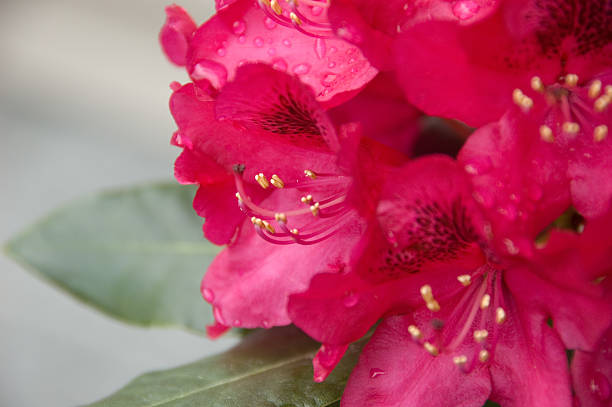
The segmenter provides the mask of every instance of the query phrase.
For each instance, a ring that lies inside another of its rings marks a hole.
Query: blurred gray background
[[[164,20],[165,1],[21,0],[0,0],[0,243],[52,209],[72,199],[101,189],[172,177],[172,163],[179,151],[168,143],[175,126],[168,111],[169,83],[173,80],[186,81],[186,74],[165,60],[157,44],[157,34]],[[147,371],[175,366],[230,347],[237,339],[228,337],[213,341],[180,331],[136,328],[112,320],[81,304],[23,270],[2,254],[0,260],[0,406],[75,406],[92,402],[115,391],[136,375]],[[214,0],[183,0],[182,4],[199,23],[213,13]]]

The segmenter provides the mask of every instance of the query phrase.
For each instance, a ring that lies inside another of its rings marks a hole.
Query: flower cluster
[[[199,185],[193,208],[205,219],[203,235],[213,243],[226,246],[208,269],[201,286],[204,298],[212,304],[216,323],[208,332],[215,337],[231,327],[262,328],[294,324],[323,344],[313,361],[315,381],[324,381],[351,343],[376,329],[352,374],[343,397],[342,406],[481,406],[489,399],[507,406],[612,407],[612,136],[612,3],[608,0],[216,0],[217,14],[199,27],[179,6],[170,6],[159,39],[171,62],[185,67],[192,82],[172,85],[170,108],[178,126],[171,143],[183,149],[174,167],[177,181]]]

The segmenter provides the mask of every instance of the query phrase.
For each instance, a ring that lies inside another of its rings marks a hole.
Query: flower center
[[[237,191],[236,195],[240,209],[250,218],[258,235],[268,242],[281,245],[291,244],[295,243],[305,245],[315,244],[327,239],[335,234],[344,226],[347,216],[351,210],[346,201],[346,194],[351,183],[352,179],[346,176],[334,174],[318,174],[311,170],[304,170],[306,180],[298,180],[286,184],[278,175],[274,174],[269,179],[262,173],[255,174],[255,180],[262,189],[266,190],[273,186],[277,189],[276,193],[285,193],[272,202],[281,202],[278,206],[294,202],[296,206],[289,208],[267,208],[256,204],[247,192],[243,177],[244,166],[237,164],[234,168],[234,174]],[[318,195],[321,199],[314,199]]]
[[[306,35],[318,38],[332,38],[332,33],[331,25],[327,21],[327,11],[329,4],[329,0],[258,0],[258,3],[268,17],[277,23],[287,27],[291,27]]]
[[[544,142],[553,143],[558,140],[572,140],[580,134],[591,134],[594,142],[598,143],[604,140],[608,134],[608,126],[604,114],[612,102],[612,84],[608,83],[604,84],[601,79],[595,79],[580,85],[578,76],[574,74],[566,74],[559,83],[545,85],[539,77],[535,76],[531,78],[531,88],[546,102],[546,107],[543,111],[542,121],[539,130],[540,137]],[[524,112],[530,112],[536,102],[519,89],[515,89],[512,96],[514,103],[520,107]]]
[[[458,283],[463,287],[452,299],[446,300],[444,306],[453,307],[445,319],[436,318],[436,314],[443,309],[434,296],[431,285],[423,285],[420,290],[421,295],[427,306],[415,314],[415,325],[410,325],[408,330],[414,340],[421,345],[434,356],[444,353],[453,354],[453,362],[463,371],[467,373],[482,363],[487,363],[493,355],[499,335],[501,325],[506,321],[507,316],[504,304],[504,296],[502,290],[502,271],[498,270],[487,264],[471,273],[457,276]]]

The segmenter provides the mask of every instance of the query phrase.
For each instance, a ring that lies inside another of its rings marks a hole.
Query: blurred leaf
[[[357,360],[366,339],[351,345],[344,358],[324,383],[313,383],[312,359],[319,345],[291,326],[264,331],[258,331],[246,337],[239,345],[225,353],[203,359],[197,362],[169,370],[146,374],[137,378],[117,393],[99,402],[95,403],[89,407],[176,407],[195,406],[218,407],[237,406],[288,407],[337,407],[348,377]]]
[[[108,314],[127,322],[144,325],[176,325],[202,331],[212,318],[209,305],[202,299],[199,289],[202,276],[219,249],[203,239],[201,228],[202,222],[190,207],[195,189],[174,184],[160,184],[103,193],[77,201],[57,211],[8,243],[6,247],[7,253],[26,267],[34,270],[74,296]]]

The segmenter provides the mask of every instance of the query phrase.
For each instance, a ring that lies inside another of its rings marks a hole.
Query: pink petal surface
[[[186,59],[191,39],[197,27],[195,23],[183,8],[175,5],[166,7],[166,21],[159,34],[159,40],[163,50],[170,61],[178,66],[182,66],[186,65]]]
[[[579,407],[608,407],[612,406],[612,325],[601,338],[596,349],[592,352],[587,352],[577,351],[572,361],[572,375],[574,390],[579,401]]]
[[[469,374],[462,373],[454,364],[450,355],[443,354],[435,358],[413,342],[408,333],[408,327],[412,322],[409,317],[391,317],[383,321],[370,341],[363,351],[359,361],[349,380],[341,403],[341,407],[359,407],[363,406],[398,407],[414,406],[425,407],[479,407],[484,404],[491,391],[491,380],[486,368],[475,369]]]
[[[357,48],[339,39],[331,38],[315,38],[301,33],[295,29],[277,24],[271,19],[251,0],[238,0],[221,10],[212,18],[198,29],[192,41],[189,57],[188,69],[194,80],[208,80],[218,89],[234,77],[237,67],[247,62],[265,62],[280,70],[299,75],[301,80],[314,89],[317,100],[330,105],[338,104],[350,97],[376,75],[376,71],[365,59]]]

